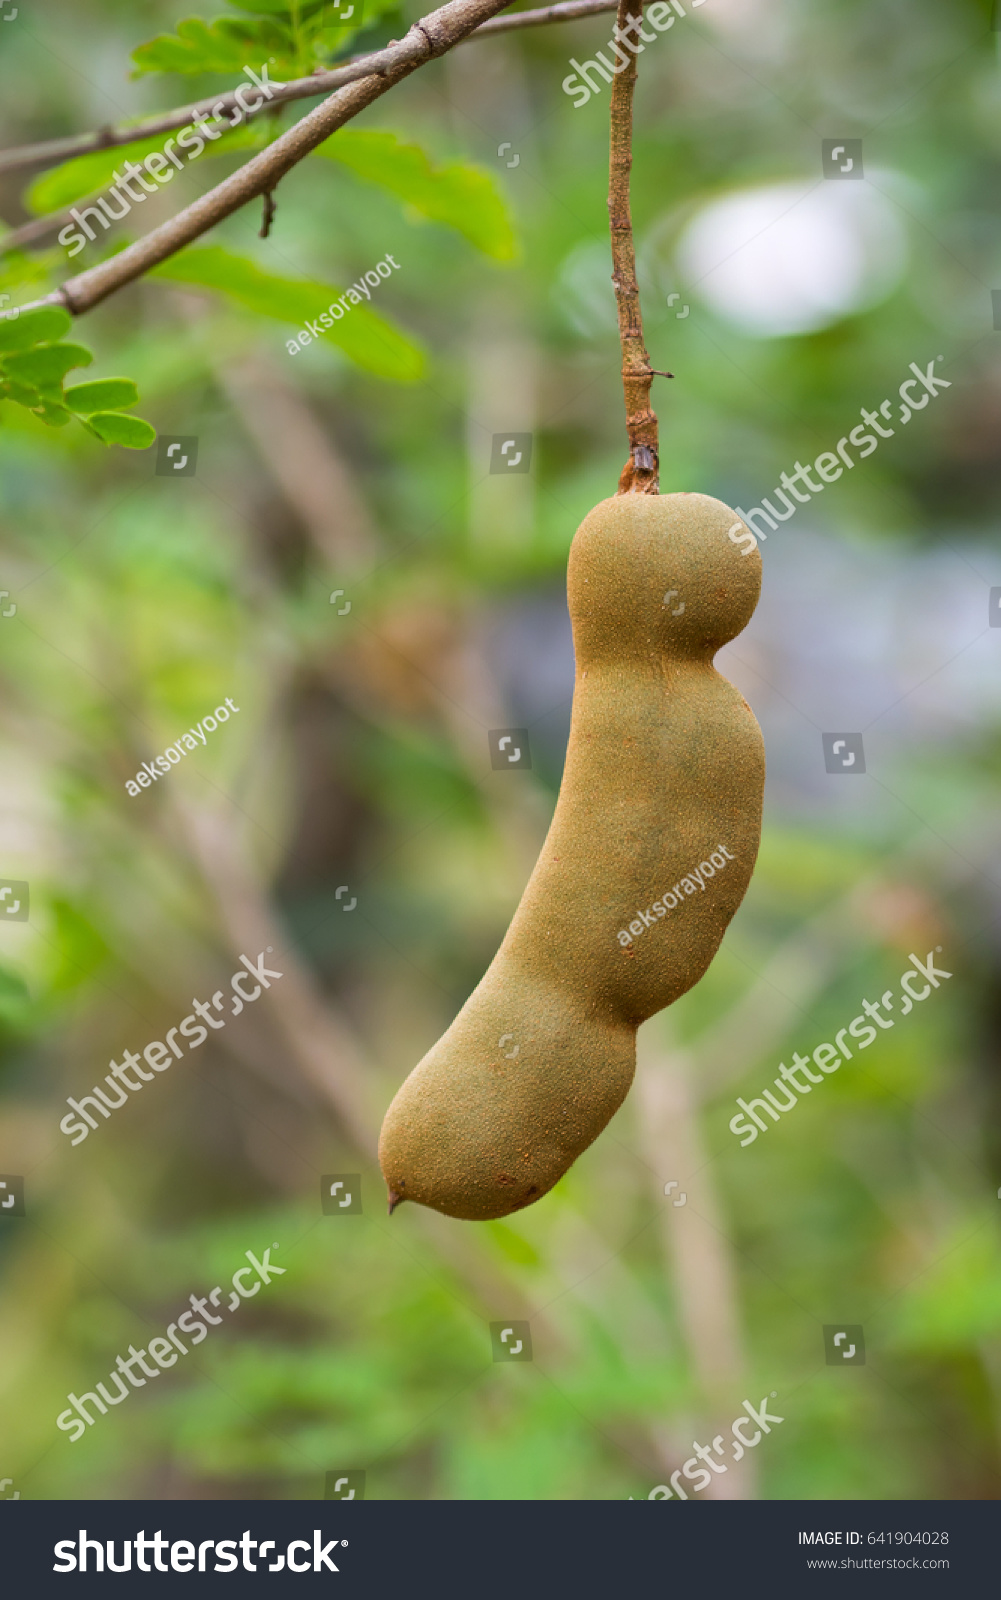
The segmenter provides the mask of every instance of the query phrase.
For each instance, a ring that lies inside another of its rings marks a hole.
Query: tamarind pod
[[[634,1070],[637,1025],[685,993],[705,973],[750,881],[760,839],[765,760],[760,730],[743,697],[712,666],[714,654],[745,627],[757,602],[761,578],[760,554],[738,549],[728,535],[741,521],[720,501],[698,494],[624,495],[604,500],[585,517],[571,545],[567,589],[577,659],[573,711],[564,773],[550,830],[517,911],[490,967],[445,1034],[410,1073],[387,1111],[378,1148],[392,1209],[406,1198],[466,1220],[500,1217],[541,1199],[602,1130],[628,1093]]]

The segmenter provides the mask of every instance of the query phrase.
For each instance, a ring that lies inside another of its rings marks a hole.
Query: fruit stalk
[[[635,260],[630,201],[630,180],[632,161],[633,97],[637,73],[637,56],[627,48],[628,64],[612,80],[610,120],[610,159],[608,203],[613,268],[612,279],[616,296],[623,363],[622,373],[630,456],[620,477],[617,493],[659,494],[659,438],[657,417],[649,402],[653,375],[644,339]],[[642,21],[644,0],[618,0],[616,37],[622,40],[629,22]]]

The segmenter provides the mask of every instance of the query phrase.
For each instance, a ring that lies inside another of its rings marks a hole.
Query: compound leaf
[[[134,381],[124,378],[110,378],[76,385],[64,392],[65,375],[73,369],[90,365],[94,357],[86,347],[52,338],[65,331],[72,319],[59,307],[42,307],[26,311],[10,322],[0,322],[0,333],[12,334],[29,348],[0,349],[0,400],[8,400],[27,408],[49,427],[65,427],[75,416],[89,432],[103,441],[135,449],[146,449],[156,438],[155,428],[144,420],[124,415],[119,408],[136,404],[139,397]]]
[[[282,68],[290,62],[293,45],[291,30],[280,21],[242,19],[223,17],[209,24],[200,18],[188,18],[178,23],[174,35],[161,35],[135,49],[132,56],[136,69],[132,76],[137,77],[153,72],[166,72],[190,75],[218,72],[240,76],[246,63],[253,65],[276,57]]]
[[[135,77],[151,72],[204,73],[241,73],[245,64],[268,62],[279,80],[308,75],[314,67],[327,65],[334,55],[342,55],[357,33],[386,13],[397,10],[400,0],[303,0],[293,8],[287,0],[251,0],[237,9],[256,14],[252,17],[221,17],[209,23],[195,17],[178,23],[176,34],[159,36],[134,50]]]

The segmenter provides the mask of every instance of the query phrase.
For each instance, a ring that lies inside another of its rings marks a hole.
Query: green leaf
[[[132,51],[136,77],[152,72],[167,72],[187,74],[224,73],[242,77],[243,65],[268,61],[272,55],[287,61],[294,47],[290,30],[279,21],[255,21],[225,17],[208,24],[199,18],[189,18],[178,23],[176,34],[160,36]]]
[[[517,257],[517,243],[508,209],[493,176],[480,168],[460,163],[436,169],[419,145],[403,143],[391,131],[350,129],[337,131],[313,153],[347,166],[360,177],[383,188],[407,202],[423,216],[456,229],[480,250],[497,260],[509,261]]]
[[[9,380],[5,381],[2,369],[0,369],[0,397],[8,399],[29,409],[34,409],[42,404],[42,397],[37,389]]]
[[[61,385],[66,373],[74,368],[90,365],[93,359],[92,353],[83,346],[69,343],[40,345],[30,350],[18,352],[2,357],[2,367],[12,378],[35,387],[44,394],[46,390],[57,389],[61,400]]]
[[[156,428],[143,419],[125,415],[115,411],[93,413],[86,420],[85,425],[105,443],[117,444],[130,449],[146,449],[156,441]]]
[[[239,10],[256,15],[279,16],[287,21],[291,19],[293,8],[290,0],[246,0],[226,0],[226,3]],[[301,0],[298,9],[300,20],[310,17],[329,8],[333,9],[332,0]]]
[[[0,318],[0,353],[26,350],[39,342],[59,340],[72,325],[72,318],[63,308],[52,306],[23,311],[14,319]]]
[[[31,406],[32,411],[47,425],[54,427],[64,427],[73,420],[72,414],[62,405],[46,401],[39,405]]]
[[[218,246],[191,247],[153,269],[149,275],[217,290],[248,310],[302,328],[307,321],[316,322],[343,291],[331,285],[309,280],[289,279],[267,273],[250,260]],[[403,331],[365,305],[357,305],[320,334],[361,368],[377,376],[400,382],[415,382],[424,372],[424,352]]]
[[[312,53],[317,64],[326,64],[333,55],[340,56],[359,32],[371,26],[383,16],[400,11],[400,0],[353,0],[354,13],[349,20],[348,15],[352,0],[345,0],[339,14],[332,4],[325,8],[323,17],[318,18],[319,25],[312,39]]]
[[[132,380],[121,378],[107,378],[73,386],[65,391],[64,398],[66,406],[74,413],[86,415],[101,411],[120,411],[137,403],[139,398],[137,386]]]
[[[237,9],[256,14],[255,19],[224,17],[209,23],[194,17],[179,23],[175,35],[161,35],[133,51],[136,77],[148,72],[217,73],[239,74],[246,64],[268,62],[277,80],[305,75],[316,65],[326,65],[333,55],[342,55],[357,33],[386,13],[398,10],[400,0],[354,0],[354,17],[342,20],[342,9],[330,0],[302,0],[294,9],[287,0],[250,0]]]
[[[142,163],[147,155],[164,152],[165,144],[192,131],[205,147],[203,151],[197,151],[192,143],[177,146],[179,156],[191,161],[210,155],[222,155],[245,148],[263,148],[268,139],[267,131],[246,123],[240,128],[220,135],[217,139],[206,139],[193,125],[170,135],[164,134],[76,157],[38,177],[23,196],[23,204],[37,215],[49,214],[109,189],[116,182],[115,173],[123,173],[125,162]],[[147,183],[154,180],[146,173]],[[174,174],[177,170],[172,164],[170,171]],[[136,200],[135,206],[145,202]]]

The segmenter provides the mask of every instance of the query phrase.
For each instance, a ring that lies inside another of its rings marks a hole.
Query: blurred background
[[[408,1205],[389,1220],[373,1147],[387,1102],[481,977],[520,898],[555,804],[569,722],[574,660],[563,587],[567,549],[582,514],[614,490],[626,451],[606,219],[608,90],[577,109],[560,82],[611,37],[611,15],[465,44],[393,90],[352,125],[420,144],[435,169],[474,166],[478,213],[441,219],[338,162],[312,157],[282,182],[268,239],[255,202],[208,240],[277,277],[346,286],[390,252],[401,266],[371,300],[414,357],[391,377],[324,341],[289,354],[301,317],[254,311],[225,289],[149,277],[78,322],[98,376],[128,374],[160,434],[198,437],[196,476],[157,477],[154,460],[0,406],[0,618],[0,879],[30,884],[30,920],[0,923],[0,1176],[24,1177],[26,1216],[0,1218],[0,1477],[23,1498],[322,1498],[327,1472],[365,1471],[368,1498],[643,1499],[762,1395],[784,1420],[703,1496],[790,1499],[996,1498],[1001,1488],[1001,894],[999,545],[1001,350],[989,292],[1001,283],[1001,71],[988,1],[707,0],[642,54],[636,105],[634,214],[647,332],[662,432],[663,491],[698,490],[749,509],[932,361],[951,387],[767,539],[762,601],[747,631],[718,658],[762,723],[770,763],[763,844],[752,887],[704,981],[641,1031],[636,1085],[620,1113],[550,1196],[501,1223],[463,1224]],[[190,12],[165,0],[27,0],[0,24],[0,139],[5,148],[84,131],[232,88],[234,73],[131,77],[131,52]],[[951,980],[748,1149],[728,1131],[737,1095],[759,1094],[795,1049],[807,1054],[938,945]],[[59,1119],[129,1049],[139,1052],[268,945],[283,976],[257,1004],[72,1148]],[[54,1419],[199,1296],[274,1243],[282,1275],[174,1367],[72,1443]],[[0,289],[23,304],[195,198],[243,159],[226,153],[192,168],[70,265],[51,235],[0,256]],[[241,711],[163,781],[131,798],[124,781],[229,695]],[[490,1321],[529,1319],[535,1360],[506,1367],[491,1358]],[[493,770],[487,735],[506,726],[528,730],[532,769]],[[824,179],[822,139],[862,139],[864,180]],[[862,1324],[866,1366],[827,1366],[823,1326]],[[360,1174],[362,1214],[322,1215],[321,1176]],[[531,472],[490,473],[493,434],[532,433]],[[827,774],[822,734],[861,734],[866,773]],[[10,231],[30,221],[29,170],[0,178],[0,214]],[[357,50],[400,36],[420,10],[411,0],[349,42]]]

